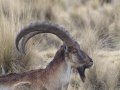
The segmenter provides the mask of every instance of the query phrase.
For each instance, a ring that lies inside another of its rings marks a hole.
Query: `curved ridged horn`
[[[69,33],[64,29],[66,28],[61,27],[56,24],[46,23],[36,23],[33,25],[31,25],[21,30],[19,34],[17,35],[16,40],[16,46],[19,52],[20,50],[23,54],[25,50],[23,49],[25,49],[25,45],[30,38],[37,34],[42,33],[49,33],[53,34],[57,36],[68,46],[73,46],[75,43],[74,39],[73,39]],[[22,38],[21,47],[19,50],[19,43]]]
[[[28,40],[32,37],[40,33],[39,31],[34,31],[36,32],[32,32],[22,38],[20,49],[20,53],[21,52],[25,54],[25,46]]]

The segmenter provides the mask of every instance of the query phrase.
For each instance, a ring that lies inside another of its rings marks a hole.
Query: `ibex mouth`
[[[86,66],[85,64],[84,67],[89,68],[93,65],[93,62],[89,62]]]
[[[91,67],[93,64],[93,62],[90,62],[90,63],[81,67],[77,68],[79,74],[82,81],[85,82],[86,76],[85,75],[85,71],[86,69]]]

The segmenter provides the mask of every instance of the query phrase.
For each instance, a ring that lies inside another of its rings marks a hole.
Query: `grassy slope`
[[[115,0],[111,3],[101,3],[100,0],[70,0],[72,1],[66,0],[12,0],[0,0],[0,58],[1,74],[13,72],[20,72],[35,68],[44,67],[50,61],[58,47],[61,43],[59,39],[52,35],[45,34],[38,36],[34,38],[34,43],[32,40],[31,42],[36,44],[34,45],[29,44],[32,49],[28,48],[28,52],[31,52],[26,56],[22,56],[16,51],[14,43],[15,37],[18,31],[23,27],[29,23],[35,21],[51,21],[65,26],[70,32],[73,36],[80,44],[82,49],[92,57],[94,61],[94,65],[91,69],[86,72],[87,76],[87,80],[84,84],[81,82],[77,73],[74,73],[71,78],[72,79],[69,88],[69,90],[119,90],[120,86],[120,50],[120,5],[119,0]],[[104,0],[102,1],[106,1],[108,0]],[[41,38],[45,38],[44,40]],[[50,46],[51,48],[48,47]]]

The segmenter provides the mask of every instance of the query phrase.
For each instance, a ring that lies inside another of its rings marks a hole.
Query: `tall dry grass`
[[[27,45],[28,55],[24,56],[20,55],[16,50],[14,41],[16,36],[20,29],[27,25],[28,23],[36,21],[49,21],[60,24],[66,27],[73,36],[79,43],[82,49],[90,56],[91,56],[94,61],[94,65],[91,69],[86,71],[87,78],[85,83],[82,83],[77,72],[74,72],[71,78],[70,87],[69,85],[69,90],[120,90],[120,4],[119,0],[48,0],[0,0],[0,69],[0,74],[6,74],[12,72],[21,72],[37,68],[44,68],[50,61],[58,47],[63,43],[59,40],[56,36],[45,34],[37,36]]]

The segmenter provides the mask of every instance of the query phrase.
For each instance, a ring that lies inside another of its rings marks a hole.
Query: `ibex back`
[[[57,36],[63,41],[63,45],[60,48],[56,53],[53,60],[51,61],[45,69],[41,69],[29,71],[27,72],[21,73],[15,74],[17,73],[5,75],[0,77],[0,85],[0,90],[4,90],[5,89],[1,89],[2,88],[6,88],[5,90],[42,90],[67,90],[70,79],[71,72],[72,68],[76,68],[78,71],[81,77],[82,81],[86,80],[85,79],[85,77],[84,73],[85,69],[91,67],[93,63],[92,59],[84,52],[81,50],[79,45],[64,28],[59,26],[59,25],[48,23],[36,23],[27,27],[20,31],[16,38],[16,46],[19,52],[26,54],[25,53],[25,46],[27,42],[29,39],[37,34],[42,33],[51,33]],[[26,87],[27,87],[26,89],[22,89]],[[20,42],[21,40],[21,44]]]

